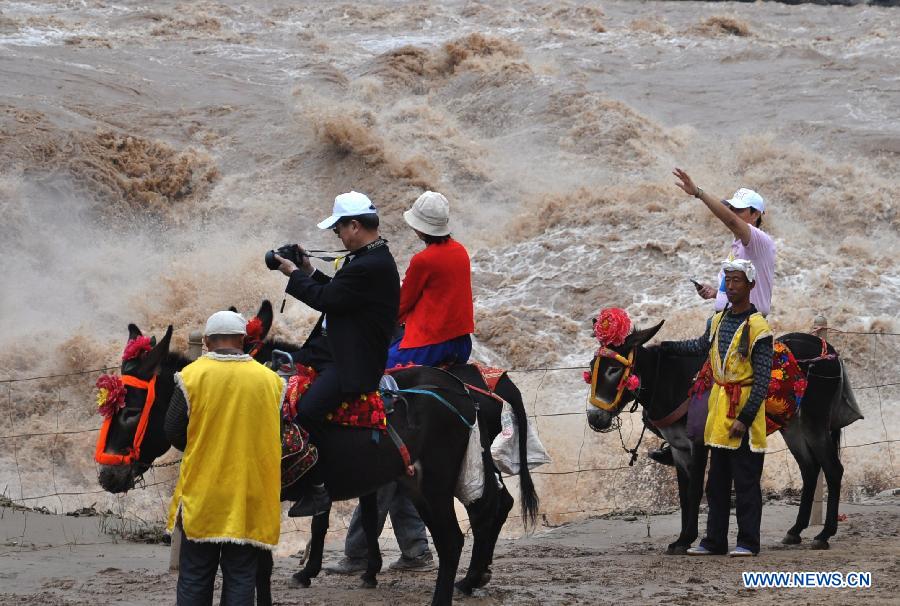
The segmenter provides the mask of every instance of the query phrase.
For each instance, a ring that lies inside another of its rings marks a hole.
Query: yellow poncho
[[[773,336],[764,317],[759,313],[754,313],[738,327],[727,350],[725,360],[720,359],[718,343],[718,330],[725,312],[719,312],[713,317],[710,329],[711,339],[710,360],[714,381],[709,398],[709,410],[706,421],[704,436],[705,444],[709,446],[731,449],[739,449],[742,437],[730,437],[729,433],[735,420],[740,414],[749,397],[753,380],[753,370],[751,360],[752,350],[759,339]],[[765,406],[761,405],[748,430],[750,437],[750,449],[754,452],[764,452],[766,448]],[[740,355],[738,348],[746,322],[750,326],[749,341],[750,348],[746,357]],[[740,393],[734,417],[729,417],[730,398],[729,389],[739,389]]]
[[[167,529],[171,532],[180,513],[186,538],[200,542],[229,542],[273,549],[278,543],[280,531],[280,407],[285,383],[278,375],[247,356],[223,356],[209,354],[188,365],[176,377],[176,381],[185,394],[188,406],[187,444],[181,464],[179,478],[170,507]]]

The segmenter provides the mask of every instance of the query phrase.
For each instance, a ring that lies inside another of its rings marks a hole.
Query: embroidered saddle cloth
[[[386,419],[384,403],[378,391],[365,394],[361,394],[355,399],[343,402],[333,411],[326,416],[326,421],[335,424],[353,427],[369,428],[386,431]],[[298,403],[302,395],[308,390],[316,376],[316,372],[313,368],[297,365],[297,373],[289,378],[282,409],[282,417],[292,419],[296,416]]]
[[[807,386],[807,379],[789,348],[783,343],[776,341],[773,348],[773,360],[770,383],[765,402],[766,432],[769,435],[783,428],[797,413]],[[707,359],[688,394],[693,403],[689,412],[689,426],[705,422],[705,410],[700,414],[698,403],[704,403],[703,394],[708,396],[713,380],[711,368]]]

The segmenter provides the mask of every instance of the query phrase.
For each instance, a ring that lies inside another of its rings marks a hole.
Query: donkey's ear
[[[654,337],[664,324],[665,320],[661,320],[657,325],[641,330],[634,331],[626,340],[625,345],[627,349],[643,345],[649,341]]]
[[[265,339],[271,328],[274,316],[273,307],[271,303],[268,299],[264,299],[261,304],[256,316],[262,322],[263,328],[261,339]]]
[[[132,340],[143,335],[139,328],[134,324],[132,323],[128,325],[129,335],[128,340]]]
[[[172,325],[169,325],[164,336],[141,361],[139,374],[147,377],[151,376],[156,372],[167,355],[168,355],[173,329]]]

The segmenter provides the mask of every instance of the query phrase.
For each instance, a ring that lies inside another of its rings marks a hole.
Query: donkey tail
[[[522,516],[526,527],[535,525],[539,506],[539,500],[528,465],[527,448],[528,426],[528,418],[520,392],[516,389],[514,394],[506,394],[510,396],[507,400],[514,414],[518,429],[519,471],[520,497]]]

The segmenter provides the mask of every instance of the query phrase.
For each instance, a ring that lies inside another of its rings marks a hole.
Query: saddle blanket
[[[368,428],[386,431],[386,417],[384,403],[378,391],[361,394],[354,400],[342,402],[337,408],[326,416],[326,421],[335,424],[352,427]],[[310,387],[316,376],[316,372],[313,368],[297,365],[297,373],[289,378],[284,401],[282,405],[282,417],[286,419],[293,419],[297,413],[297,406],[301,397]]]

